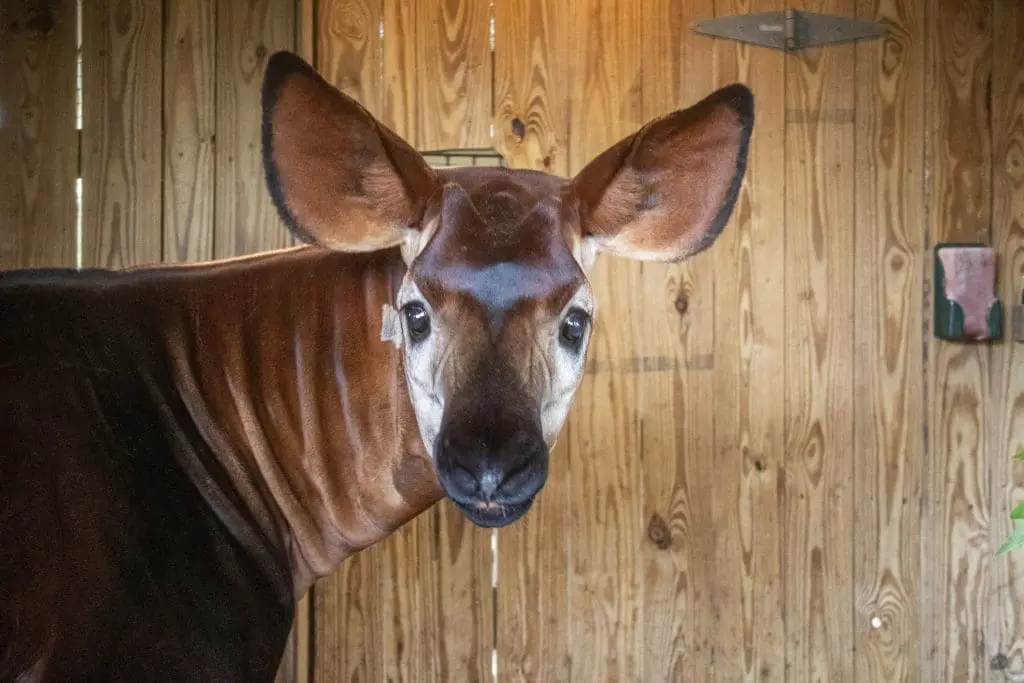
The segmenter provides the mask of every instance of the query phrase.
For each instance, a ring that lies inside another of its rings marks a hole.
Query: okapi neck
[[[265,255],[185,268],[172,289],[179,293],[171,299],[174,314],[163,316],[175,382],[198,427],[242,500],[251,521],[287,555],[297,596],[355,552],[376,543],[442,498],[430,457],[422,443],[404,380],[401,351],[380,337],[384,305],[392,303],[405,268],[397,250],[356,256],[303,247]]]

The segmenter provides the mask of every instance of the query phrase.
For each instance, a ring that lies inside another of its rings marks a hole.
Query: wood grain
[[[214,253],[216,257],[236,256],[294,244],[274,209],[264,179],[260,147],[260,104],[259,91],[267,59],[277,49],[295,49],[296,8],[294,2],[283,0],[253,0],[245,3],[221,1],[217,3],[216,62],[216,132],[215,191],[216,195]]]
[[[569,174],[567,149],[569,134],[568,118],[571,53],[566,42],[570,32],[569,4],[556,0],[497,0],[495,4],[495,146],[511,167],[540,170],[565,176]]]
[[[525,518],[498,533],[496,636],[498,680],[520,683],[548,683],[568,680],[570,649],[569,596],[567,586],[570,541],[567,537],[572,491],[569,480],[568,444],[572,439],[570,426],[562,435],[551,455],[548,479],[543,492]],[[570,69],[573,58],[567,40],[571,29],[569,5],[562,0],[498,0],[495,4],[495,145],[510,167],[543,170],[565,176],[569,173],[568,161]]]
[[[569,526],[562,536],[570,550],[569,607],[571,657],[567,676],[574,681],[643,680],[643,568],[638,554],[644,528],[640,405],[635,374],[621,369],[624,361],[643,352],[635,339],[641,269],[639,263],[604,255],[594,266],[590,276],[600,308],[587,359],[592,368],[584,377],[568,420],[566,439],[572,493]],[[571,63],[569,172],[576,173],[593,157],[639,127],[643,120],[641,64],[642,8],[638,3],[573,0],[571,7]]]
[[[785,384],[786,339],[785,250],[787,236],[785,170],[786,103],[784,87],[788,56],[727,41],[715,41],[713,47],[719,85],[735,81],[745,82],[755,93],[755,121],[746,176],[731,222],[712,249],[714,277],[714,364],[710,402],[714,406],[715,444],[703,457],[711,462],[696,495],[712,494],[712,529],[700,531],[714,543],[713,561],[710,565],[710,609],[694,618],[708,621],[712,671],[706,678],[718,681],[789,681],[785,670],[787,605],[784,589],[785,570],[793,564],[783,553],[783,491],[786,460],[784,411],[780,397]],[[715,2],[720,16],[776,10],[770,0]],[[708,39],[695,39],[694,49],[709,49]]]
[[[989,392],[989,352],[983,345],[946,343],[928,334],[928,421],[929,437],[922,481],[920,656],[922,681],[982,680],[987,676],[983,635],[986,622],[987,569],[994,548],[989,541],[990,506],[987,426],[991,408],[984,399]],[[961,240],[990,242],[992,144],[987,89],[992,70],[992,0],[941,1],[927,5],[927,64],[925,88],[927,195],[931,244]]]
[[[213,256],[214,208],[214,161],[216,117],[215,82],[215,5],[204,0],[165,0],[165,28],[163,67],[164,192],[163,247],[164,260],[169,262],[204,260]]]
[[[387,591],[381,571],[384,554],[378,546],[350,558],[333,574],[320,580],[313,589],[313,608],[315,641],[313,655],[313,681],[359,681],[382,680],[382,648],[379,643],[390,624],[384,622],[381,606],[384,601],[383,592]],[[395,543],[389,539],[389,546]]]
[[[74,265],[76,244],[76,209],[75,182],[78,172],[78,137],[75,118],[76,32],[76,6],[71,0],[61,0],[49,4],[49,11],[35,9],[27,3],[3,3],[0,7],[0,268]]]
[[[328,81],[367,107],[374,115],[382,116],[381,82],[383,69],[382,58],[383,41],[381,37],[382,3],[378,0],[320,0],[317,4],[316,38],[317,52],[317,68]]]
[[[491,55],[489,44],[489,3],[472,0],[396,0],[384,3],[383,79],[384,91],[383,120],[419,150],[491,147],[490,124],[492,120]]]
[[[992,114],[993,186],[992,243],[1000,257],[1000,280],[997,292],[1010,312],[1013,304],[1019,303],[1024,282],[1024,39],[1024,5],[1014,0],[995,0],[993,20]],[[988,548],[997,548],[1013,529],[1009,514],[1024,498],[1024,465],[1011,457],[1024,443],[1024,347],[1007,334],[1005,343],[993,349],[990,370],[990,446],[987,456],[990,469],[991,508]],[[1024,677],[1024,556],[1020,550],[990,560],[986,606],[985,659],[980,666],[989,666],[991,680],[1021,681]]]
[[[162,256],[162,102],[163,19],[161,6],[142,0],[82,0],[83,108],[82,155],[83,199],[82,263],[86,266],[117,268],[159,262]]]
[[[635,405],[617,407],[618,412],[635,415],[640,425],[638,452],[627,464],[642,478],[642,523],[639,549],[641,568],[642,648],[639,653],[644,680],[682,680],[691,671],[717,672],[718,659],[736,660],[716,647],[714,634],[720,624],[712,615],[720,597],[713,587],[716,571],[707,558],[716,556],[716,531],[713,527],[713,496],[702,494],[713,486],[715,466],[715,375],[716,328],[714,252],[709,250],[679,265],[646,263],[636,270],[636,298],[631,320],[615,317],[608,334],[622,336],[632,327],[637,355],[671,359],[669,371],[636,374]],[[644,3],[640,23],[642,119],[648,120],[693,104],[718,86],[714,52],[709,41],[687,32],[693,20],[715,16],[714,1],[704,0],[682,4],[665,0]],[[618,291],[610,290],[601,304],[617,305]],[[719,613],[728,621],[732,609]]]
[[[319,65],[320,61],[317,55],[317,49],[316,40],[317,36],[316,29],[319,20],[318,13],[319,0],[296,0],[296,27],[295,52],[309,63],[315,66]]]
[[[852,571],[854,550],[853,519],[853,432],[854,354],[854,265],[851,257],[857,223],[854,202],[854,81],[844,75],[855,71],[854,46],[846,44],[804,51],[791,56],[786,75],[786,243],[784,260],[786,309],[785,393],[784,538],[787,651],[785,676],[787,680],[850,681],[853,677]],[[853,0],[799,2],[794,8],[850,16],[855,13]]]
[[[924,453],[923,358],[925,300],[922,296],[925,269],[929,263],[925,249],[923,149],[924,24],[923,3],[904,0],[859,0],[856,13],[863,19],[885,22],[890,34],[885,39],[857,46],[855,233],[855,360],[857,387],[854,404],[854,515],[856,612],[854,616],[856,681],[920,681],[921,666],[917,658],[920,557],[918,553],[921,495],[920,479]]]
[[[485,544],[490,534],[465,522],[454,507],[443,501],[378,544],[347,560],[336,574],[319,582],[315,591],[316,641],[313,680],[422,681],[490,681],[493,623],[491,584],[491,554]]]

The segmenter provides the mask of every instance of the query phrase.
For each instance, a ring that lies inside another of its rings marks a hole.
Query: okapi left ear
[[[639,260],[678,262],[711,246],[730,218],[744,174],[754,116],[753,95],[746,86],[735,84],[723,88],[690,107],[651,121],[637,132],[615,144],[585,166],[572,181],[569,196],[577,208],[581,238],[595,249]]]
[[[262,85],[262,153],[266,179],[273,202],[286,225],[299,239],[344,251],[370,251],[391,247],[416,238],[428,203],[440,187],[437,177],[424,158],[353,99],[329,84],[301,58],[289,52],[277,52],[269,58]]]

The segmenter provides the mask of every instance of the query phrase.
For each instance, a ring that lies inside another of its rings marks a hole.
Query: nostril
[[[455,487],[466,495],[470,495],[475,494],[478,488],[477,480],[469,470],[454,463],[450,470],[450,476],[451,482]]]
[[[509,474],[501,483],[498,492],[503,499],[510,503],[515,504],[525,501],[536,495],[545,483],[547,475],[547,465],[546,460],[533,460]]]

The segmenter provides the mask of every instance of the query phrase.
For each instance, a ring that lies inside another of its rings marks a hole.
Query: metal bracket
[[[695,21],[690,29],[698,34],[729,39],[777,50],[792,51],[864,39],[884,37],[888,31],[882,23],[818,13],[787,9],[783,11],[747,14]]]

